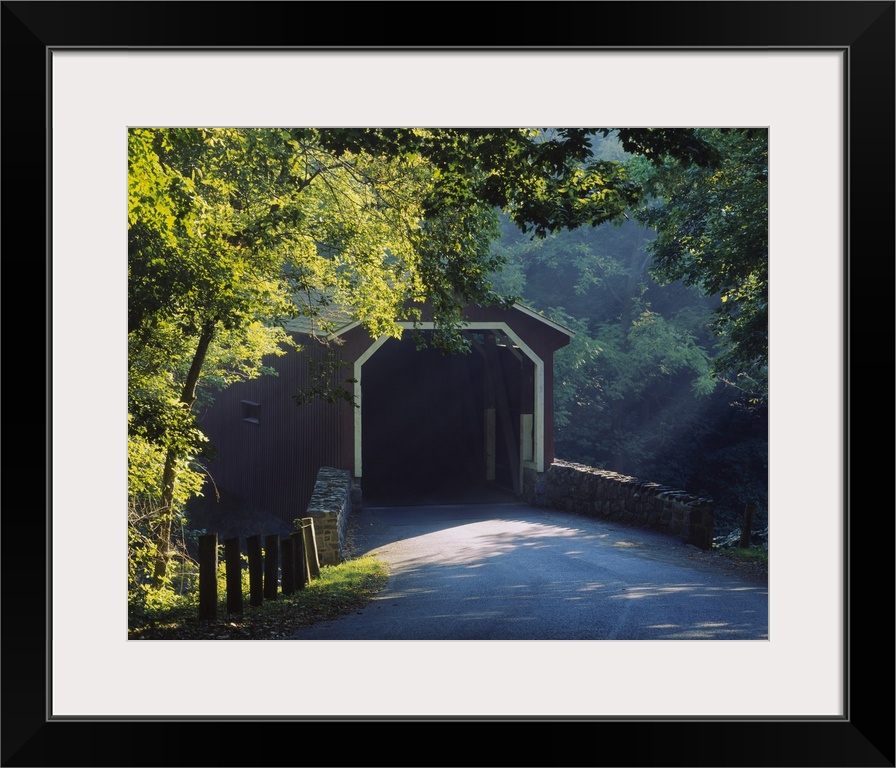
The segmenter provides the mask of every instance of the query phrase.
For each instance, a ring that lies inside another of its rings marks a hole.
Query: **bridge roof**
[[[315,306],[313,315],[304,315],[290,319],[284,323],[284,328],[289,332],[333,338],[338,337],[350,330],[360,325],[359,321],[353,319],[351,312],[343,307],[330,303],[319,296],[312,299]],[[512,308],[535,319],[556,331],[566,335],[571,339],[575,336],[575,332],[567,327],[549,318],[542,313],[520,303],[515,303]]]

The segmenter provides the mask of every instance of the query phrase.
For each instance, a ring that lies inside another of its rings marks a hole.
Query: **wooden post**
[[[295,579],[294,546],[293,541],[289,538],[285,538],[280,541],[281,559],[281,592],[285,595],[291,595],[295,590]]]
[[[279,535],[275,534],[265,536],[264,586],[264,597],[267,599],[276,599],[278,592],[279,552],[280,546],[279,539]]]
[[[218,548],[217,533],[199,535],[199,615],[201,620],[215,620],[217,616],[217,578]]]
[[[263,567],[262,542],[260,534],[247,537],[247,549],[249,572],[250,596],[250,605],[257,606],[263,604]]]
[[[309,573],[304,534],[302,530],[291,532],[290,538],[293,543],[293,549],[295,576],[295,589],[304,589],[309,580]]]
[[[318,552],[316,542],[316,537],[314,525],[314,519],[311,517],[302,518],[303,525],[302,529],[304,536],[306,556],[308,561],[309,574],[309,578],[319,578],[320,574],[320,565]]]
[[[488,354],[486,364],[490,366],[491,374],[490,381],[494,388],[497,422],[502,428],[504,446],[509,467],[511,486],[517,492],[521,491],[520,478],[521,480],[520,453],[519,446],[513,433],[512,415],[510,411],[506,380],[504,375],[500,349],[497,344],[497,339],[493,332],[486,335],[486,350]]]
[[[490,482],[495,481],[496,477],[496,407],[495,384],[492,369],[491,357],[494,344],[494,337],[487,331],[484,336],[483,353],[484,361],[483,365],[484,373],[484,402],[485,406],[484,421],[485,457],[486,465],[485,479]]]
[[[751,502],[746,504],[744,516],[744,520],[739,543],[739,548],[749,548],[752,542],[751,537],[756,509],[756,505]]]
[[[224,541],[225,569],[226,576],[227,610],[228,614],[241,614],[243,610],[242,595],[240,538],[232,538]]]
[[[533,361],[524,355],[521,362],[520,450],[521,454],[521,461],[535,462],[535,437],[534,428],[535,406],[535,367]]]

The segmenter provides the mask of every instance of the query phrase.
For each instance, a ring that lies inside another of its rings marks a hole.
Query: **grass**
[[[739,548],[731,547],[717,550],[728,557],[747,562],[756,563],[768,567],[768,549],[764,547],[755,547]]]
[[[219,577],[219,595],[218,618],[214,620],[200,620],[198,614],[198,596],[195,589],[183,595],[168,594],[164,600],[156,600],[153,605],[142,605],[139,610],[131,610],[128,639],[179,640],[252,639],[284,639],[304,627],[343,616],[365,606],[385,585],[388,575],[386,564],[368,555],[333,566],[321,566],[319,577],[291,595],[278,594],[276,599],[267,599],[259,606],[249,606],[248,576],[244,571],[243,586],[243,613],[239,614],[226,614],[226,591],[223,580]]]

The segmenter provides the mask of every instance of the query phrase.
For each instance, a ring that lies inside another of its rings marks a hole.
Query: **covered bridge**
[[[413,333],[405,332],[400,340],[388,337],[373,338],[359,323],[345,323],[327,336],[315,334],[306,320],[287,326],[302,350],[264,361],[278,373],[230,386],[199,419],[216,450],[209,472],[216,486],[288,522],[304,514],[321,466],[349,470],[365,499],[387,498],[393,503],[401,494],[427,492],[430,497],[450,501],[461,490],[468,499],[499,489],[521,495],[524,472],[542,473],[554,460],[553,419],[553,359],[555,351],[568,344],[574,333],[519,303],[510,308],[469,306],[463,315],[472,350],[466,354],[446,354],[429,344],[420,349]],[[321,384],[340,384],[348,397],[297,402],[296,396]],[[403,323],[426,337],[432,333],[433,322]]]

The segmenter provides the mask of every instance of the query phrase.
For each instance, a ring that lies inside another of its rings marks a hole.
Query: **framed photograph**
[[[428,9],[451,41],[473,39],[471,5],[429,4],[3,2],[3,17],[7,263],[19,263],[12,239],[26,222],[45,266],[46,460],[46,511],[44,517],[8,506],[5,522],[3,765],[251,765],[260,763],[257,733],[275,735],[298,721],[338,736],[340,764],[469,764],[472,744],[451,738],[431,757],[408,750],[382,756],[331,729],[411,723],[416,727],[476,723],[540,727],[476,763],[617,765],[894,766],[892,502],[858,493],[891,477],[876,436],[856,426],[881,423],[879,396],[868,388],[885,376],[856,375],[872,356],[859,333],[893,328],[894,2],[602,2],[490,5],[488,14],[506,14],[508,32],[482,44],[353,44],[348,29],[389,29],[412,10],[415,31]],[[124,630],[125,367],[127,127],[135,125],[764,126],[770,135],[770,517],[773,529],[768,642],[567,642],[434,642],[127,643]],[[151,734],[158,728],[182,746],[168,754]],[[521,22],[534,41],[508,44]],[[587,725],[584,753],[568,736]],[[862,274],[852,266],[874,264],[875,274]],[[309,762],[334,762],[317,751]]]

